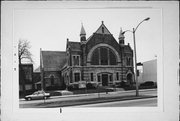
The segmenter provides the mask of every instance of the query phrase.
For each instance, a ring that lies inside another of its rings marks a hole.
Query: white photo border
[[[99,120],[123,120],[127,121],[132,120],[152,121],[159,120],[157,121],[172,120],[178,120],[179,116],[179,105],[178,100],[179,84],[179,57],[178,51],[179,43],[179,31],[178,2],[152,2],[148,1],[140,2],[131,2],[109,1],[86,1],[82,2],[74,1],[64,2],[66,1],[56,2],[49,2],[45,1],[41,2],[32,2],[24,1],[26,2],[18,1],[14,2],[6,1],[2,1],[2,14],[1,18],[2,22],[1,31],[2,29],[1,45],[2,69],[1,73],[2,79],[2,92],[1,96],[2,102],[1,106],[2,108],[2,120],[4,121],[19,120],[17,121],[43,120],[47,121],[52,120],[56,121],[63,120]],[[63,112],[60,114],[59,108],[55,108],[31,109],[32,108],[24,109],[20,109],[19,107],[18,80],[18,51],[17,40],[14,40],[14,12],[19,9],[67,9],[67,8],[71,9],[82,8],[80,9],[93,8],[91,9],[98,8],[100,9],[105,8],[123,8],[136,9],[140,8],[149,9],[160,9],[162,12],[162,37],[160,51],[158,57],[158,99],[158,107],[138,107],[104,108],[63,108]]]

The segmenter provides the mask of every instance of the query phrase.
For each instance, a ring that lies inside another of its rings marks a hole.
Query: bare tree
[[[33,62],[32,57],[32,55],[30,51],[31,45],[30,47],[30,42],[26,40],[19,40],[18,47],[18,52],[19,66],[19,84],[22,84],[23,94],[24,97],[26,94],[25,79],[25,73],[22,67],[22,59],[27,59],[31,61],[32,62]]]
[[[18,47],[18,54],[19,64],[21,65],[22,58],[23,59],[28,59],[32,62],[33,62],[32,57],[32,55],[30,51],[29,51],[31,47],[30,44],[30,42],[26,40],[19,40]]]

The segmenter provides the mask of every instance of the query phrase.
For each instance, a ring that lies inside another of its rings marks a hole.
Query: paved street
[[[71,106],[74,107],[153,107],[157,106],[157,98],[149,98],[147,99],[143,99],[129,100],[121,101],[109,102],[103,103],[91,104],[76,106]]]
[[[96,93],[92,94],[82,94],[76,95],[60,96],[55,96],[51,97],[45,101],[48,102],[59,101],[70,100],[74,100],[79,99],[90,98],[88,99],[98,97],[98,96],[103,97],[109,97],[120,96],[124,96],[135,95],[135,90],[132,91],[126,91],[122,92],[124,91],[114,92],[109,92],[108,94],[104,93],[99,93],[101,94]],[[157,91],[156,89],[152,89],[150,90],[140,90],[139,93],[141,95],[150,95],[155,96],[157,95]],[[21,99],[20,102],[20,104],[26,104],[37,103],[41,103],[43,102],[44,104],[44,100],[36,100],[26,101],[25,99]]]
[[[99,93],[89,94],[78,95],[66,96],[56,96],[52,97],[49,99],[45,100],[45,103],[52,103],[56,102],[69,101],[73,101],[86,99],[90,100],[89,99],[99,98],[98,97],[104,98],[102,97],[111,98],[112,98],[120,96],[130,96],[135,95],[135,90],[131,91],[127,91],[121,92],[123,91],[115,92],[109,92],[108,94],[104,93],[98,94]],[[44,100],[37,100],[27,101],[23,99],[21,99],[20,102],[20,107],[29,107],[33,106],[37,104],[44,104]],[[152,96],[157,96],[157,91],[156,89],[152,89],[150,90],[143,90],[139,91],[140,96],[141,95]]]

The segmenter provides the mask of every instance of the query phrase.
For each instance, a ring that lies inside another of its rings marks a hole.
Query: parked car
[[[47,93],[43,91],[37,91],[33,93],[33,94],[25,96],[25,99],[29,101],[33,99],[46,99],[50,97],[50,93]]]
[[[139,85],[142,86],[154,86],[156,84],[152,81],[147,81],[141,84]]]

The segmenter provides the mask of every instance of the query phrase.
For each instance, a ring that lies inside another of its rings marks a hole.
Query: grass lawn
[[[89,98],[83,99],[68,100],[64,101],[57,101],[51,102],[32,104],[34,105],[31,104],[30,107],[33,108],[33,107],[36,108],[48,108],[63,107],[71,106],[80,105],[90,104],[99,103],[109,102],[118,101],[128,100],[137,99],[152,98],[157,97],[155,96],[146,96],[140,95],[142,96],[137,97],[133,95],[128,95],[130,96],[124,96],[108,97],[99,97],[93,98],[87,99]],[[29,106],[27,105],[22,106],[24,108],[28,108]],[[21,105],[19,106],[21,107]]]
[[[97,93],[103,93],[104,91],[104,93],[116,91],[117,87],[116,89],[114,88],[100,87],[99,88],[93,89],[85,89],[87,88],[79,89],[72,90],[69,92],[72,92],[74,94],[82,94]],[[60,93],[62,92],[52,91],[46,91],[48,92],[52,95],[50,96],[59,96],[64,95]],[[120,89],[123,89],[127,91],[130,90],[136,90],[136,87],[134,86],[130,87],[125,87]],[[149,89],[158,88],[156,86],[152,86],[150,87],[139,87],[139,90],[144,89]]]
[[[83,88],[85,89],[78,89],[70,91],[71,92],[74,94],[83,94],[96,93],[108,92],[112,92],[115,91],[111,88],[103,88],[91,89],[87,89]],[[62,95],[60,91],[45,91],[49,93],[50,93],[51,96],[62,96],[63,94]]]
[[[74,95],[75,94],[81,94],[94,93],[108,92],[112,92],[115,91],[111,88],[99,88],[95,89],[84,89],[74,90],[72,91]]]

